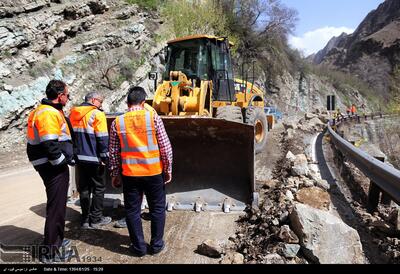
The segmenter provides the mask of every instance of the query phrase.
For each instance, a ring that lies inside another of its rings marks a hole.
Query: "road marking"
[[[20,175],[26,173],[34,171],[34,169],[32,168],[28,168],[26,169],[20,170],[7,173],[1,174],[0,173],[0,178],[3,178],[16,175]]]
[[[313,163],[317,162],[316,149],[316,141],[319,135],[323,133],[321,133],[316,135],[315,135],[312,140],[312,144],[311,149],[312,147],[311,155]]]

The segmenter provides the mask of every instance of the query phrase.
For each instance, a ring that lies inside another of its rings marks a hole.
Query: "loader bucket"
[[[251,203],[255,192],[254,177],[254,127],[248,125],[214,118],[188,117],[176,117],[167,116],[162,117],[166,130],[171,142],[174,156],[172,182],[167,185],[167,210],[179,209],[200,211],[204,210],[243,211],[247,204]]]
[[[248,204],[258,203],[258,197],[255,191],[254,168],[254,126],[214,118],[192,117],[161,116],[166,130],[172,145],[173,157],[172,182],[166,185],[167,197],[167,210],[224,211],[243,211]],[[116,190],[111,188],[110,178],[107,178],[107,188],[106,193],[112,194],[121,193],[122,189]],[[109,125],[114,120],[115,116],[107,116]]]

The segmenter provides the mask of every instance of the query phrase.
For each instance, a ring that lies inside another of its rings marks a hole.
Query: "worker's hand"
[[[167,184],[171,182],[172,178],[172,174],[167,172],[165,173],[164,174],[164,184]]]
[[[120,188],[122,186],[121,177],[119,176],[113,176],[115,177],[111,177],[111,182],[113,187],[116,188]]]

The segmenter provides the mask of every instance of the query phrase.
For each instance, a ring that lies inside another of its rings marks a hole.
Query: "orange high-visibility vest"
[[[162,163],[160,159],[160,154],[156,134],[154,119],[154,112],[143,109],[127,112],[126,114],[119,116],[115,119],[117,133],[120,141],[121,149],[122,174],[125,176],[154,176],[162,173]]]
[[[40,143],[51,140],[56,140],[60,142],[71,141],[71,135],[64,116],[60,111],[51,106],[42,104],[30,113],[28,120],[27,136],[27,140],[30,145],[39,147]],[[53,165],[57,165],[62,162],[66,158],[62,153],[60,158],[53,160],[49,160],[45,154],[41,153],[30,159],[33,166],[37,167],[38,166],[49,162]]]

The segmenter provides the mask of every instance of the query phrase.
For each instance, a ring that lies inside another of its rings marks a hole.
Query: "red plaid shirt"
[[[171,144],[167,134],[163,123],[160,117],[156,113],[154,116],[154,121],[156,133],[156,136],[160,152],[160,156],[163,168],[163,172],[171,175],[172,171],[172,165],[173,157]],[[112,124],[110,129],[109,140],[109,164],[110,176],[114,177],[118,176],[121,172],[121,158],[120,154],[121,150],[120,141],[116,130],[115,119]],[[128,111],[143,110],[143,107],[139,106],[133,106]]]

